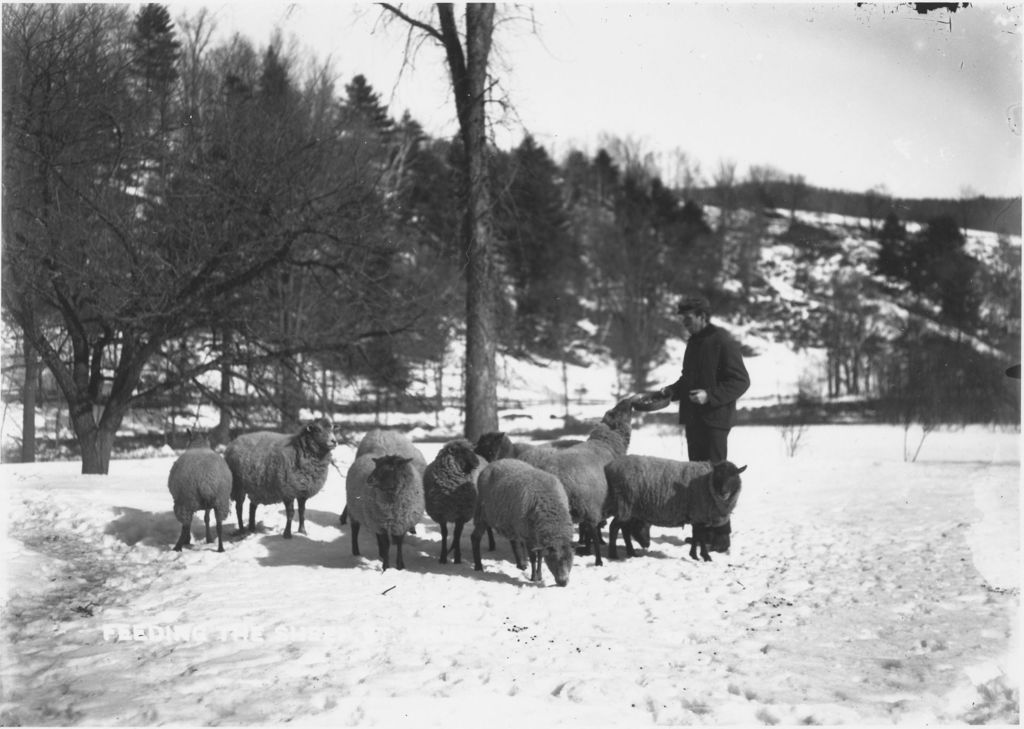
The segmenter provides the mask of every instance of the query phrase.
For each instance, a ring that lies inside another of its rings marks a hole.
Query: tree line
[[[813,317],[770,296],[761,263],[771,209],[746,204],[750,184],[782,209],[803,206],[808,188],[800,177],[754,167],[745,181],[725,162],[704,188],[699,167],[681,155],[670,185],[660,160],[631,141],[611,138],[593,155],[576,150],[557,161],[529,135],[513,150],[477,149],[460,139],[432,139],[409,113],[394,117],[366,77],[358,73],[337,89],[333,68],[287,52],[279,36],[260,49],[241,35],[217,44],[204,11],[173,22],[164,6],[115,5],[7,5],[3,15],[3,316],[21,340],[24,376],[17,393],[31,417],[43,368],[64,399],[86,473],[106,473],[116,432],[132,407],[210,402],[223,413],[216,437],[226,441],[232,428],[271,424],[293,429],[303,408],[334,412],[338,383],[358,380],[377,393],[402,396],[422,371],[442,371],[448,344],[474,328],[485,346],[572,364],[597,353],[612,357],[629,389],[643,390],[678,328],[671,311],[675,296],[684,291],[706,293],[724,315],[775,317],[781,337],[829,351],[830,394],[887,391],[905,375],[887,369],[901,340],[931,338],[994,362],[1019,341],[1020,247],[1001,247],[999,260],[971,267],[959,226],[939,218],[908,234],[893,210],[880,210],[878,261],[855,261],[829,280],[807,281]],[[878,300],[893,295],[934,328],[895,333]],[[789,230],[795,244],[812,260],[836,256],[837,243],[802,229],[794,214]],[[485,217],[486,256],[474,258],[466,236]],[[452,19],[441,12],[439,38],[453,38]],[[482,150],[485,169],[467,163]]]

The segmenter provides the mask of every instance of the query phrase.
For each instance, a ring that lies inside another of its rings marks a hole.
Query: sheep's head
[[[439,457],[445,457],[450,459],[457,467],[461,473],[469,474],[480,465],[480,457],[474,452],[472,443],[464,439],[459,439],[448,443],[440,450]]]
[[[513,445],[510,438],[506,433],[496,431],[482,434],[477,442],[475,452],[489,462],[513,456]]]
[[[606,412],[602,419],[601,424],[605,426],[622,437],[628,445],[630,439],[632,423],[632,400],[628,398],[619,402],[611,409]]]
[[[574,551],[571,540],[554,544],[543,548],[543,559],[554,578],[557,585],[564,588],[568,583],[574,555]]]
[[[404,483],[408,473],[413,469],[406,468],[414,459],[393,455],[387,455],[373,458],[376,467],[367,478],[367,483],[369,487],[385,491],[395,491],[400,485]]]
[[[307,424],[303,429],[302,433],[305,438],[314,444],[316,449],[322,454],[326,454],[335,448],[337,441],[331,421],[325,418],[319,418]]]
[[[729,461],[721,461],[713,465],[712,485],[713,493],[717,502],[728,505],[731,512],[742,485],[740,475],[748,466],[738,467]]]
[[[724,522],[716,525],[706,524],[693,524],[694,538],[705,544],[709,551],[715,552],[726,553],[731,549],[731,521],[725,518]]]

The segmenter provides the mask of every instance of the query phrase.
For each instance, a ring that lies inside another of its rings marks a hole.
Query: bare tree
[[[488,3],[469,3],[464,8],[464,28],[460,31],[453,4],[436,3],[437,24],[412,17],[399,6],[383,3],[391,14],[440,43],[446,54],[464,152],[463,167],[466,201],[461,235],[467,285],[466,304],[466,413],[465,436],[474,440],[485,432],[497,429],[497,399],[495,269],[493,234],[494,225],[488,176],[487,125],[488,64],[495,22],[495,5]]]
[[[732,222],[732,216],[738,204],[736,187],[737,183],[737,162],[730,160],[720,160],[711,180],[714,193],[714,200],[720,211],[717,232],[723,233],[728,230]]]
[[[5,9],[3,20],[4,167],[3,306],[54,377],[69,406],[69,417],[80,447],[83,473],[107,473],[114,437],[133,401],[171,390],[224,363],[222,355],[205,347],[201,357],[179,355],[189,336],[231,323],[234,328],[261,310],[252,301],[259,284],[286,265],[361,277],[365,253],[346,257],[347,250],[372,250],[375,241],[352,240],[340,231],[365,229],[366,186],[357,179],[361,171],[346,161],[355,144],[308,129],[302,134],[286,133],[302,125],[272,123],[253,106],[254,79],[231,73],[232,53],[246,51],[242,45],[185,74],[203,113],[188,116],[183,132],[154,152],[150,110],[141,107],[131,75],[130,20],[122,6],[20,5]],[[264,363],[306,350],[266,351]],[[158,152],[165,162],[157,172],[151,163]]]

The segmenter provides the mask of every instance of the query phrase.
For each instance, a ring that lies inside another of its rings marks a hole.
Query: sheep
[[[357,455],[346,476],[346,509],[352,525],[351,540],[353,556],[360,556],[358,537],[362,525],[366,524],[376,536],[383,569],[388,569],[390,544],[393,539],[397,549],[395,568],[404,569],[403,546],[404,534],[418,523],[424,511],[423,474],[426,468],[426,462],[421,452],[403,435],[394,431],[373,430],[366,435],[357,450]]]
[[[213,541],[210,529],[210,510],[215,513],[218,552],[224,552],[222,526],[230,511],[232,483],[232,474],[222,456],[210,449],[207,442],[191,446],[178,457],[172,465],[168,479],[168,488],[172,496],[174,515],[182,526],[180,535],[173,549],[180,552],[183,546],[191,545],[191,522],[196,511],[204,510],[206,544]]]
[[[411,459],[422,475],[427,465],[424,457],[419,449],[415,448],[406,436],[397,431],[382,429],[373,429],[366,433],[357,447],[355,457],[369,454],[381,455],[386,453],[407,455]],[[348,518],[349,508],[347,503],[339,517],[339,525],[345,525]],[[415,534],[415,526],[409,532]]]
[[[486,460],[474,452],[474,445],[466,439],[456,439],[445,444],[431,463],[426,466],[423,478],[426,513],[439,524],[441,533],[440,564],[447,564],[448,546],[447,522],[454,522],[453,543],[454,563],[461,564],[461,536],[465,523],[473,518],[477,496],[476,480],[480,472],[487,464]],[[490,550],[495,548],[493,532],[488,530]]]
[[[613,517],[610,528],[608,557],[616,559],[616,537],[623,525],[638,520],[654,526],[670,527],[694,524],[694,534],[691,544],[690,556],[695,559],[699,547],[702,559],[710,561],[707,544],[714,536],[714,530],[727,522],[736,505],[741,487],[740,475],[747,467],[738,468],[728,460],[713,464],[709,462],[686,462],[652,456],[628,455],[614,459],[604,467],[609,487],[605,513]],[[627,556],[635,556],[629,536],[625,534]]]
[[[475,571],[482,571],[480,545],[484,531],[491,528],[510,540],[517,567],[525,570],[522,549],[529,554],[531,570],[530,581],[537,582],[542,580],[541,558],[546,563],[558,586],[567,586],[573,559],[573,528],[566,491],[555,476],[516,459],[502,459],[485,466],[478,479],[478,495],[471,538]]]
[[[255,518],[257,505],[283,502],[286,512],[286,524],[283,537],[289,540],[292,536],[291,527],[294,514],[294,501],[298,501],[298,533],[306,534],[304,523],[306,501],[320,492],[325,484],[333,450],[337,443],[331,422],[325,418],[319,418],[305,425],[297,434],[286,434],[264,431],[241,435],[228,444],[224,457],[232,473],[233,481],[231,497],[235,500],[239,531],[243,531],[243,502],[247,495],[250,499],[248,532],[256,532]]]
[[[602,420],[591,432],[587,440],[564,448],[553,448],[549,446],[537,446],[524,451],[518,458],[556,476],[566,489],[573,521],[580,524],[583,545],[594,545],[595,564],[601,567],[600,538],[599,525],[604,518],[604,508],[608,489],[604,466],[615,458],[626,454],[631,434],[631,400],[621,401],[605,413]]]

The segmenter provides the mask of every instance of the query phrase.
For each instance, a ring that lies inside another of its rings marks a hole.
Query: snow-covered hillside
[[[178,533],[165,483],[172,459],[114,460],[109,477],[81,476],[76,462],[0,466],[6,525],[0,666],[0,722],[6,725],[307,724],[331,726],[634,726],[656,724],[882,724],[1017,723],[1019,718],[1019,620],[1020,570],[1019,435],[979,428],[938,432],[929,437],[917,463],[903,462],[900,429],[881,426],[811,427],[794,459],[786,457],[776,428],[737,427],[729,443],[733,459],[748,466],[734,525],[732,552],[706,564],[689,560],[682,530],[656,529],[647,555],[596,567],[590,557],[577,558],[568,587],[530,584],[512,562],[507,542],[485,555],[483,574],[468,564],[438,565],[439,533],[427,520],[406,541],[406,571],[382,571],[367,538],[360,558],[351,556],[349,530],[338,525],[351,446],[336,452],[339,467],[307,511],[308,536],[282,539],[283,508],[260,507],[261,533],[227,543],[224,555],[202,542],[180,554],[170,551]],[[635,431],[630,452],[681,457],[679,429],[646,426]],[[430,459],[440,444],[419,444]]]

